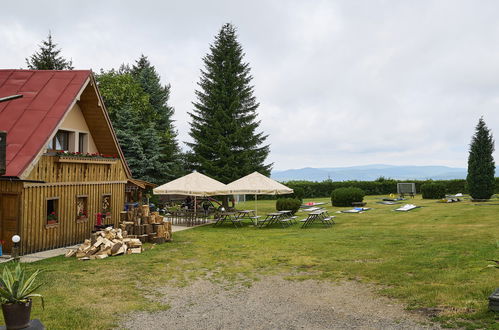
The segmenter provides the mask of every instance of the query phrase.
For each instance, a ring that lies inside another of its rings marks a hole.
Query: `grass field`
[[[145,253],[84,262],[58,257],[27,265],[31,269],[40,268],[44,270],[43,280],[46,284],[40,292],[47,298],[45,311],[35,300],[33,316],[42,320],[51,329],[107,329],[117,325],[124,313],[134,310],[158,310],[168,308],[145,296],[155,296],[154,288],[172,281],[178,285],[186,285],[198,277],[207,277],[214,281],[236,281],[249,285],[264,274],[285,274],[291,280],[310,278],[325,280],[349,279],[378,284],[380,294],[396,298],[413,309],[438,313],[436,320],[447,326],[463,326],[469,328],[499,328],[499,313],[487,312],[487,297],[499,284],[499,269],[487,268],[487,259],[499,259],[499,200],[477,206],[469,201],[447,204],[416,198],[410,202],[424,207],[405,213],[391,211],[395,207],[376,204],[381,196],[368,196],[368,206],[374,209],[362,214],[336,214],[336,224],[331,228],[324,228],[319,224],[307,229],[300,229],[298,224],[284,229],[279,227],[258,229],[248,225],[238,229],[229,224],[219,227],[206,226],[173,234],[174,242],[158,246],[147,245]],[[258,201],[259,214],[275,211],[275,201]],[[239,209],[254,208],[254,201],[238,205]],[[344,208],[327,207],[332,213]]]

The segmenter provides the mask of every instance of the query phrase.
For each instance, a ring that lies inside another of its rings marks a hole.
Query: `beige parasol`
[[[255,194],[255,207],[258,208],[256,203],[257,199],[256,195],[271,195],[290,194],[294,192],[293,189],[289,188],[284,185],[257,172],[253,172],[253,173],[234,181],[225,186],[229,194]]]

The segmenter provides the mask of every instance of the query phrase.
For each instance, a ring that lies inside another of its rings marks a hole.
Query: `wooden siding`
[[[122,164],[118,159],[112,164],[78,163],[57,162],[57,156],[50,156],[44,155],[34,167],[26,180],[32,180],[50,182],[99,182],[126,181],[127,177]]]
[[[2,208],[2,201],[5,202],[5,198],[9,198],[11,199],[13,195],[17,195],[16,200],[17,200],[17,204],[16,208],[18,209],[16,217],[18,219],[11,219],[16,222],[10,230],[8,225],[3,218],[6,210],[0,210],[0,239],[4,240],[5,244],[3,248],[4,253],[9,253],[12,245],[11,238],[13,234],[20,234],[20,226],[22,222],[22,209],[21,204],[23,193],[23,183],[18,181],[0,180],[0,208]],[[7,203],[11,203],[11,200]]]
[[[101,211],[101,199],[103,194],[111,194],[112,212],[112,222],[116,227],[119,222],[119,216],[125,201],[125,183],[88,183],[65,185],[27,185],[24,191],[23,205],[22,206],[24,218],[21,224],[22,252],[24,254],[81,243],[84,239],[89,238],[96,221],[96,214]],[[53,197],[58,197],[58,225],[51,227],[46,225],[46,200]],[[77,198],[80,194],[88,196],[87,205],[89,219],[83,222],[77,221]]]
[[[1,180],[0,181],[0,193],[22,193],[23,189],[23,183],[19,181]]]

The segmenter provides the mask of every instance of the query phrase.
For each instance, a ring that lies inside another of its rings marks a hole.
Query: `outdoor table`
[[[323,225],[327,227],[331,226],[334,222],[333,217],[329,216],[328,211],[325,209],[320,209],[320,210],[312,212],[309,213],[308,218],[304,222],[302,226],[302,228],[306,227],[313,224],[316,220],[317,220],[321,221]]]
[[[236,213],[236,219],[239,221],[246,219],[248,219],[254,224],[257,219],[261,217],[256,216],[255,211],[256,210],[238,210],[234,213]]]
[[[221,225],[225,223],[227,221],[231,221],[233,225],[237,228],[238,228],[238,224],[240,224],[240,220],[237,218],[236,213],[237,212],[225,212],[219,214],[219,218],[217,220],[214,224],[214,226]]]
[[[309,212],[313,212],[323,209],[319,207],[311,207],[306,209],[305,209],[302,211]]]
[[[282,215],[281,213],[275,212],[274,213],[270,213],[266,215],[265,219],[263,220],[258,221],[258,227],[261,228],[264,226],[268,226],[277,221]]]
[[[280,213],[284,215],[292,215],[292,210],[282,210],[277,212]]]

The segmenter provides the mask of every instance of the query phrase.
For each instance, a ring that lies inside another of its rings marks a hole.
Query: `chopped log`
[[[142,205],[142,215],[145,216],[149,216],[149,214],[150,210],[148,205]]]
[[[155,244],[161,244],[165,243],[166,239],[165,241],[165,237],[154,237],[153,242]]]
[[[153,232],[153,226],[150,224],[146,225],[145,226],[145,230],[144,234],[148,234],[147,235]]]
[[[95,244],[95,242],[96,242],[99,235],[98,233],[92,233],[91,236],[91,245]]]
[[[119,250],[121,249],[124,244],[125,243],[119,242],[117,243],[115,243],[111,249],[111,253],[113,256],[118,254]]]
[[[92,246],[94,247],[98,247],[103,243],[105,239],[103,237],[99,236],[96,241]]]
[[[132,254],[138,254],[142,253],[142,248],[140,247],[136,248],[131,248],[130,250]]]
[[[86,253],[86,256],[90,256],[96,253],[99,249],[100,248],[92,246]]]
[[[109,240],[113,240],[116,236],[115,232],[113,231],[106,231],[105,238]]]
[[[140,239],[141,243],[146,243],[148,238],[148,235],[146,234],[141,235],[139,237],[139,241]]]
[[[121,211],[120,214],[120,222],[127,221],[128,217],[128,212],[126,211]]]
[[[127,243],[128,247],[137,247],[142,246],[142,242],[137,238],[133,238],[135,239],[131,239],[129,243]]]
[[[72,249],[68,250],[65,254],[66,259],[67,258],[72,257],[76,255],[77,251],[76,249]]]
[[[92,257],[94,257],[94,259],[103,259],[108,257],[108,254],[100,254],[92,256],[91,258],[92,260]]]
[[[78,251],[77,250],[76,257],[76,258],[80,259],[81,258],[86,257],[86,252]]]

